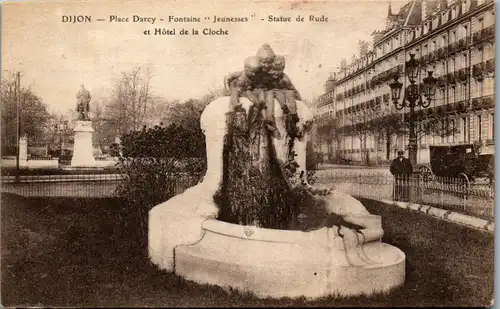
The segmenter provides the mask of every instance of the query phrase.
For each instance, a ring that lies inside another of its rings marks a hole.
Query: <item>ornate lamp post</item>
[[[429,106],[435,95],[436,89],[436,84],[437,80],[432,76],[433,72],[428,70],[428,76],[423,79],[423,89],[420,89],[416,82],[419,72],[419,62],[414,58],[415,54],[410,53],[410,59],[405,64],[405,72],[410,83],[405,90],[404,96],[401,102],[399,101],[403,84],[398,81],[399,76],[395,76],[394,80],[390,85],[392,99],[396,109],[400,110],[406,107],[410,107],[409,120],[409,159],[415,171],[417,163],[417,138],[415,128],[415,107],[419,106],[425,108]],[[422,98],[423,94],[426,99],[425,103]]]

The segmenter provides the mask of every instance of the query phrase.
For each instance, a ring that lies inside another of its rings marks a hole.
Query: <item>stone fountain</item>
[[[361,203],[351,196],[334,190],[315,195],[315,199],[322,201],[328,212],[341,217],[343,222],[306,231],[299,230],[263,228],[256,224],[235,224],[217,220],[221,210],[214,198],[228,180],[224,166],[229,161],[223,156],[232,123],[228,120],[236,117],[230,105],[230,97],[221,97],[210,103],[205,109],[201,117],[201,125],[207,141],[207,172],[197,185],[153,208],[149,214],[149,257],[159,268],[172,271],[186,279],[251,292],[260,297],[300,297],[315,298],[331,294],[344,295],[370,294],[388,291],[403,284],[405,279],[405,254],[397,248],[381,241],[383,234],[380,217],[369,213]],[[303,175],[305,171],[307,131],[292,145],[298,167],[295,173]],[[270,139],[276,157],[281,163],[287,160],[288,145],[285,139]],[[298,127],[306,127],[313,115],[303,102],[297,100],[297,110],[300,117]],[[279,130],[285,131],[284,113],[275,103],[276,124]],[[243,116],[251,112],[253,103],[242,97]]]

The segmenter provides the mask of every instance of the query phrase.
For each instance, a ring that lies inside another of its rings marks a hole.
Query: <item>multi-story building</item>
[[[433,71],[433,75],[438,81],[437,93],[428,108],[416,108],[416,117],[421,128],[427,119],[438,119],[447,133],[443,135],[431,130],[422,130],[418,138],[418,163],[425,163],[429,156],[428,146],[438,144],[452,144],[482,142],[484,153],[493,153],[494,122],[495,34],[495,7],[493,0],[413,0],[406,4],[395,15],[391,11],[390,4],[385,30],[373,32],[373,46],[349,64],[342,63],[339,71],[329,78],[325,86],[325,93],[317,99],[316,122],[318,130],[317,150],[323,154],[325,159],[335,157],[361,161],[368,157],[372,161],[391,160],[398,149],[407,150],[408,140],[407,133],[400,130],[391,130],[390,125],[375,127],[372,135],[355,130],[359,124],[389,116],[406,118],[410,109],[396,110],[391,99],[390,84],[398,74],[405,87],[410,83],[404,73],[404,65],[412,52],[419,61],[421,73],[416,84],[421,84],[428,71]]]

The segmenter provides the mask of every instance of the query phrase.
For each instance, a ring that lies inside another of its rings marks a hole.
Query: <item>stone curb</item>
[[[403,202],[388,200],[377,200],[386,204],[397,206],[404,209],[408,209],[426,214],[442,219],[456,223],[469,226],[485,231],[494,233],[494,221],[487,220],[459,213],[430,206],[426,205],[416,204],[407,202]]]

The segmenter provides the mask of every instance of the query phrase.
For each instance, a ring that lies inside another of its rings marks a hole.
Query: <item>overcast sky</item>
[[[32,3],[27,2],[2,4],[2,70],[18,70],[22,72],[22,85],[28,86],[54,110],[64,111],[75,106],[75,96],[81,83],[92,93],[101,88],[109,88],[121,72],[131,70],[134,66],[150,64],[154,67],[155,75],[152,82],[153,94],[164,96],[170,100],[200,97],[208,91],[221,86],[225,74],[242,69],[244,58],[254,54],[263,43],[269,43],[276,53],[286,56],[286,72],[304,97],[309,99],[322,93],[323,85],[330,72],[336,71],[342,57],[350,59],[353,53],[357,53],[357,41],[362,39],[371,41],[371,32],[376,29],[383,29],[387,12],[388,0],[277,1],[189,1],[156,1],[82,1]],[[108,19],[112,15],[130,18],[134,15],[157,18],[155,24],[126,22],[122,23],[98,22],[98,18]],[[158,20],[163,17],[166,21],[169,15],[201,17],[202,23],[174,24]],[[92,15],[92,23],[61,23],[62,15]],[[245,23],[212,24],[213,15],[224,17],[248,17],[249,21]],[[177,36],[147,36],[143,34],[144,30],[156,28],[176,29]],[[329,17],[326,23],[294,22],[298,14],[306,18],[310,15]],[[202,36],[201,31],[205,28],[229,30],[228,36]],[[292,17],[292,23],[267,22],[268,15]],[[199,36],[179,36],[181,28],[201,30]],[[405,2],[392,1],[393,11]]]

